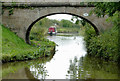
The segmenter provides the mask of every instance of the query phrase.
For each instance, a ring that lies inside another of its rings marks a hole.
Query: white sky
[[[59,21],[63,19],[67,20],[71,20],[72,16],[73,15],[63,14],[57,14],[55,15],[47,16],[47,18],[52,19],[59,20]]]
[[[64,14],[54,14],[56,15],[47,16],[47,18],[55,20],[57,20],[61,21],[62,19],[69,20],[71,21],[72,15]],[[73,20],[75,21],[73,21],[71,22],[75,23],[76,19]],[[83,15],[87,16],[87,13],[86,13]],[[81,20],[81,18],[78,19]]]

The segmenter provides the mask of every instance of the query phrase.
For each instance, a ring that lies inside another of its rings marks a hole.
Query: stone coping
[[[120,0],[0,0],[2,2],[119,2]]]
[[[79,3],[81,2],[2,2],[3,4],[1,5],[6,6],[11,6],[15,7],[20,6],[26,6],[30,7],[28,6],[33,7],[58,7],[63,6],[61,7],[65,6],[68,7],[66,6],[73,7],[94,7],[94,5],[88,5],[87,3],[81,4]]]

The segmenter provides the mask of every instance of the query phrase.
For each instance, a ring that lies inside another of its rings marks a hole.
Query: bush
[[[86,42],[87,51],[89,55],[100,58],[107,60],[115,61],[119,61],[120,57],[120,55],[118,51],[118,47],[119,49],[118,44],[119,44],[118,41],[118,29],[119,19],[119,15],[118,17],[119,13],[117,11],[112,17],[108,18],[110,22],[111,21],[112,21],[114,25],[112,29],[111,27],[111,29],[106,31],[102,33],[101,32],[99,36],[97,36],[96,37],[95,32],[93,28],[90,28],[90,25],[86,25],[87,27],[85,33],[86,34],[84,39]]]
[[[33,28],[31,31],[30,38],[32,40],[37,40],[37,41],[42,39],[42,37],[43,39],[46,33],[47,28],[46,30],[46,28],[34,27]]]
[[[112,31],[107,31],[104,33],[98,36],[92,37],[91,38],[89,41],[88,48],[87,46],[88,50],[88,53],[93,56],[102,58],[108,60],[112,60],[117,61],[119,57],[118,54],[118,45],[117,47],[118,43],[118,37],[117,39],[118,32],[113,29],[110,30]]]

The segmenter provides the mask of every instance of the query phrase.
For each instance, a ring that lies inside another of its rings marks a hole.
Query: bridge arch
[[[103,32],[104,30],[109,29],[112,27],[112,23],[105,22],[108,17],[108,16],[103,17],[99,18],[94,14],[86,16],[84,16],[85,13],[89,13],[90,11],[94,9],[94,7],[86,7],[75,4],[74,5],[70,4],[61,3],[64,5],[60,5],[53,3],[55,4],[52,4],[48,6],[47,4],[43,6],[40,4],[39,4],[35,6],[35,4],[31,4],[32,9],[30,8],[20,8],[16,6],[14,8],[13,14],[11,15],[7,14],[9,13],[9,10],[6,8],[4,8],[4,14],[2,16],[2,24],[7,27],[11,29],[11,31],[15,32],[20,38],[25,39],[23,40],[27,42],[25,43],[30,43],[29,41],[29,37],[30,31],[32,27],[36,22],[45,17],[50,15],[59,14],[67,14],[77,16],[85,20],[93,26],[97,34],[99,34],[99,32]],[[10,5],[5,5],[8,6]]]
[[[88,19],[82,16],[74,14],[75,13],[66,13],[60,12],[62,13],[51,13],[38,18],[39,19],[37,19],[30,24],[26,32],[25,39],[26,43],[30,44],[30,40],[28,39],[30,39],[29,35],[30,37],[30,32],[34,24],[40,20],[48,16],[54,15],[57,14],[66,14],[76,16],[84,20],[90,24],[91,24],[95,31],[98,36],[99,34],[99,29]]]

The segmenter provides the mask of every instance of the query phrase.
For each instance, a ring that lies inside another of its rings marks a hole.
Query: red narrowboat
[[[52,35],[56,35],[57,32],[56,27],[52,26],[50,28],[49,26],[48,33],[49,34],[52,36]]]

